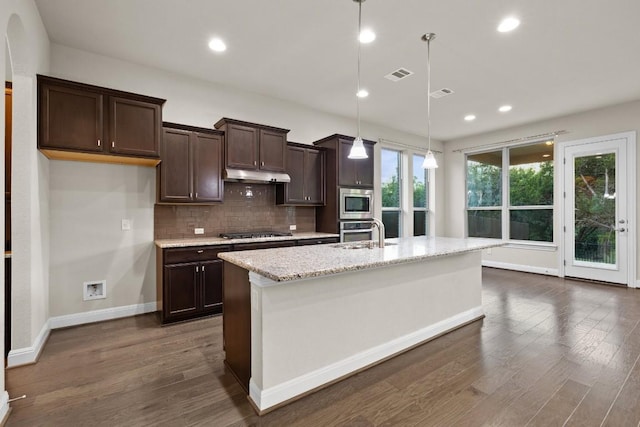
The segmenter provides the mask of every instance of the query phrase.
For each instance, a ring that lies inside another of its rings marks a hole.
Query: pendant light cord
[[[358,27],[358,35],[357,39],[358,43],[357,69],[357,88],[356,99],[357,121],[357,137],[360,138],[360,109],[359,105],[360,93],[360,80],[361,58],[361,43],[360,38],[361,30],[362,2],[365,0],[359,0]]]
[[[430,122],[430,108],[431,100],[430,102],[431,84],[430,59],[430,49],[431,35],[427,39],[427,93],[427,123],[428,145],[428,152],[431,152],[430,145],[431,141],[430,130],[431,125]]]

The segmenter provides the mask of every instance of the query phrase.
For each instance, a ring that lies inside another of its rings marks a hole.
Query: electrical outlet
[[[290,231],[295,231],[297,228],[298,227],[294,224],[289,226]]]
[[[194,234],[199,235],[203,235],[204,233],[204,228],[195,228],[194,230]]]
[[[132,220],[130,219],[122,219],[121,222],[121,229],[124,231],[131,230],[131,226]]]

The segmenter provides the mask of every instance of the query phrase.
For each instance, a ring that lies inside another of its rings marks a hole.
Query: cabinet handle
[[[199,254],[203,253],[203,250],[198,250],[197,253]]]
[[[190,192],[189,194],[189,198],[193,198],[193,193]]]
[[[99,138],[97,141],[97,146],[100,147],[101,147],[101,141]]]
[[[261,164],[261,166],[264,166],[264,161],[262,161]]]
[[[206,271],[205,270],[205,266],[203,264],[202,268],[202,272]]]
[[[115,143],[116,142],[112,141],[111,146],[113,148],[115,148]]]
[[[196,191],[195,196],[196,200],[198,198],[198,194]]]
[[[199,270],[197,265],[195,268],[196,273],[198,273]]]
[[[255,162],[254,160],[253,165],[256,166],[257,164],[256,160]]]

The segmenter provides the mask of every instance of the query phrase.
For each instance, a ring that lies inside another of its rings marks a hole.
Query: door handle
[[[626,229],[622,227],[617,230],[620,232],[625,232],[626,230]]]

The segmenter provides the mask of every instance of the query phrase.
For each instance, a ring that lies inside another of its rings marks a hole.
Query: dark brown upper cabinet
[[[363,188],[373,188],[374,184],[374,146],[375,142],[364,140],[365,149],[368,155],[368,159],[349,159],[348,155],[352,146],[354,138],[336,134],[315,142],[314,145],[324,147],[328,150],[332,151],[332,155],[328,156],[327,169],[327,175],[335,174],[337,178],[336,186]]]
[[[221,202],[223,198],[222,166],[224,137],[223,132],[210,129],[201,128],[164,122],[163,137],[161,147],[161,157],[162,161],[158,167],[159,195],[158,200],[162,203],[202,203]]]
[[[225,167],[234,169],[257,170],[276,172],[286,172],[286,137],[289,130],[226,118],[222,118],[213,126],[225,132]]]
[[[159,152],[162,127],[162,106],[165,100],[39,75],[38,80],[38,147],[43,154],[52,159],[75,160],[155,166],[159,161]]]
[[[300,144],[289,143],[287,149],[287,172],[292,180],[288,183],[284,184],[279,184],[276,188],[276,203],[287,205],[324,205],[325,199],[325,158],[324,151],[312,146],[307,146]]]

